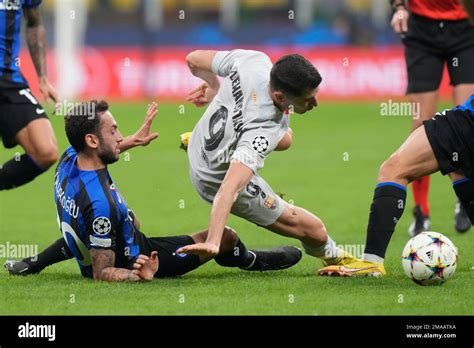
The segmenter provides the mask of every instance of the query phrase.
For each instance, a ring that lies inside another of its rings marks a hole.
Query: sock
[[[33,273],[38,273],[48,266],[63,261],[73,258],[73,255],[64,239],[60,238],[55,242],[40,253],[32,257],[26,258],[22,260],[30,265]]]
[[[332,264],[337,263],[337,261],[343,254],[343,250],[339,248],[333,240],[328,236],[326,243],[320,246],[314,247],[302,242],[302,246],[307,254],[318,258],[322,260],[327,264]]]
[[[367,237],[364,255],[364,259],[370,261],[365,255],[374,255],[378,257],[379,262],[383,262],[387,248],[398,221],[402,215],[404,210],[406,199],[406,188],[402,185],[392,182],[385,182],[377,185],[374,194],[373,202],[371,207],[367,232]]]
[[[232,250],[218,255],[214,259],[218,264],[224,267],[236,267],[247,268],[252,266],[255,261],[256,257],[254,253],[249,251],[241,241],[240,238],[236,246]]]
[[[33,180],[33,179],[47,170],[47,168],[43,168],[38,165],[29,155],[23,153],[18,160],[14,158],[5,163],[0,169],[0,190],[5,190],[14,188],[25,184]]]
[[[468,178],[464,178],[453,182],[453,188],[460,201],[462,205],[469,217],[472,223],[474,220],[474,182]]]
[[[424,216],[429,216],[430,211],[428,199],[429,186],[430,182],[430,176],[424,176],[419,179],[412,182],[412,187],[415,206],[419,205]]]

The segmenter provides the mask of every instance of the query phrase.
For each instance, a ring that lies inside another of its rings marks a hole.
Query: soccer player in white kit
[[[293,134],[289,126],[289,111],[302,114],[317,106],[316,95],[322,77],[314,66],[302,56],[295,54],[282,57],[273,65],[268,56],[261,52],[237,49],[232,51],[214,51],[200,50],[190,53],[186,59],[191,72],[206,82],[188,94],[188,99],[198,107],[211,103],[195,127],[189,140],[188,151],[191,180],[199,195],[212,205],[208,234],[205,242],[182,247],[176,252],[214,256],[218,254],[223,232],[230,213],[245,219],[278,234],[300,240],[307,254],[321,259],[325,265],[342,265],[353,262],[355,258],[337,247],[334,241],[330,238],[322,221],[307,210],[289,204],[279,197],[257,172],[263,167],[265,158],[274,150],[285,150],[290,147]],[[224,78],[221,84],[217,76]]]

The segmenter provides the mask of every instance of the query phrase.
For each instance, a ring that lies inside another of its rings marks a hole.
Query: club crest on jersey
[[[252,144],[253,148],[259,153],[261,154],[265,152],[268,148],[269,147],[269,143],[268,139],[264,136],[256,136],[252,142]]]
[[[267,196],[269,197],[265,200],[264,205],[267,208],[272,210],[276,209],[277,205],[278,205],[277,201],[274,197],[270,196]]]
[[[97,217],[93,222],[93,231],[97,234],[101,235],[105,235],[109,233],[111,230],[111,224],[110,220],[106,217]]]

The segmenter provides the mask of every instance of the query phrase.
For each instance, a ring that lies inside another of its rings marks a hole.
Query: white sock
[[[336,246],[336,244],[328,235],[328,239],[326,243],[320,246],[314,247],[302,242],[303,248],[307,254],[318,258],[325,261],[335,260],[339,258],[343,255],[343,250]]]
[[[363,260],[370,262],[377,263],[382,263],[384,262],[384,258],[381,257],[374,254],[368,254],[364,253],[363,256]]]

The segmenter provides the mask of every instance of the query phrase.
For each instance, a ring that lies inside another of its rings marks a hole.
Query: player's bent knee
[[[402,177],[400,169],[401,165],[400,166],[399,154],[394,154],[381,165],[377,181],[379,182],[396,181]]]
[[[231,228],[226,226],[224,229],[224,231],[221,242],[221,246],[226,249],[230,248],[231,249],[238,243],[239,239],[239,238],[235,230]]]
[[[58,159],[58,149],[56,145],[49,145],[49,146],[39,149],[36,153],[31,155],[37,164],[45,168],[47,168],[53,165]]]

